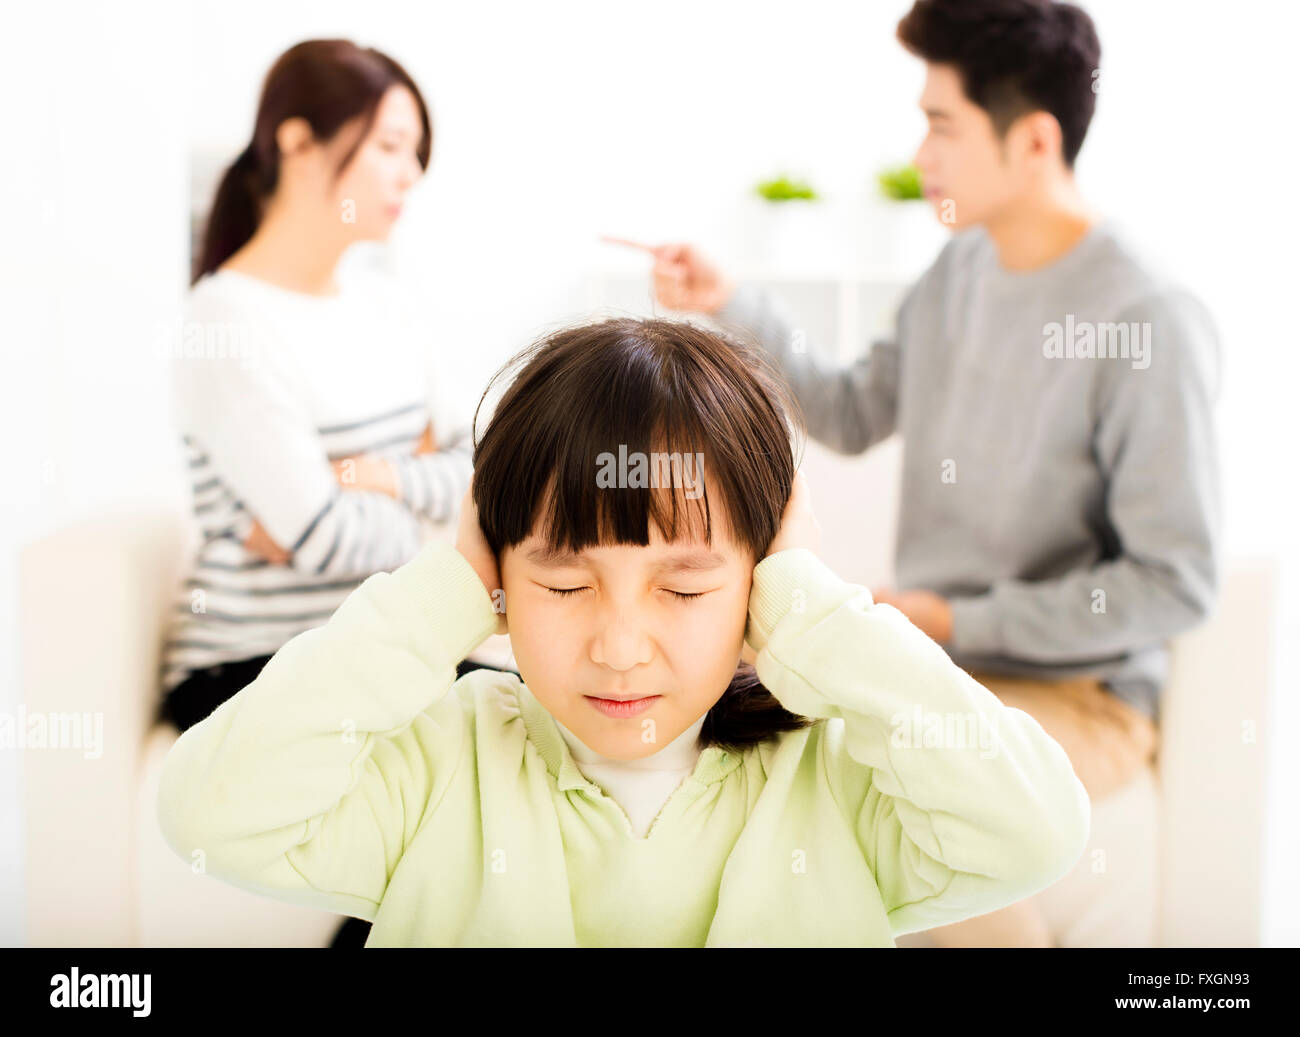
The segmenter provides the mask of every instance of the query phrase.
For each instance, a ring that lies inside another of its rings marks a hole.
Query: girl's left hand
[[[795,475],[790,496],[783,513],[781,524],[764,557],[768,557],[780,551],[799,547],[808,548],[815,553],[820,550],[821,527],[812,507],[811,490],[803,473],[800,469]]]
[[[804,474],[800,470],[795,473],[790,496],[783,512],[781,524],[764,557],[764,559],[784,550],[799,548],[807,548],[815,553],[820,549],[821,527],[812,507],[811,492]],[[741,657],[742,662],[754,665],[756,661],[756,654],[750,643],[750,626],[751,615],[747,623]]]

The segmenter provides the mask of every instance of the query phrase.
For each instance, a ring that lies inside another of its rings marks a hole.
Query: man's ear
[[[1017,155],[1023,160],[1044,165],[1062,156],[1063,137],[1059,123],[1055,116],[1044,110],[1036,110],[1024,114],[1014,121],[1007,134],[1008,151]]]

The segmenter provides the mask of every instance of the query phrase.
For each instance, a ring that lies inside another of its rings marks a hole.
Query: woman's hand
[[[373,454],[360,454],[334,460],[331,465],[336,481],[343,489],[379,492],[397,499],[399,492],[395,470],[387,458]],[[273,564],[286,564],[290,557],[289,553],[274,542],[260,522],[253,518],[253,524],[242,546]],[[435,452],[437,448],[431,420],[427,425],[413,453],[417,455]]]
[[[336,480],[343,489],[379,492],[394,498],[399,496],[397,479],[392,463],[386,458],[372,454],[360,454],[335,460],[331,464]]]
[[[394,498],[399,498],[399,487],[393,466],[387,458],[372,454],[359,454],[335,460],[331,464],[336,480],[343,489],[379,492]],[[437,449],[431,420],[426,426],[411,456],[435,453]]]
[[[804,547],[816,552],[820,550],[821,528],[812,507],[811,492],[803,472],[799,470],[795,475],[790,496],[783,513],[781,524],[764,557],[768,557],[783,550]]]
[[[505,616],[504,593],[501,586],[498,560],[487,541],[479,521],[478,511],[473,499],[473,481],[462,500],[455,546],[457,551],[467,560],[482,582],[498,614]]]
[[[415,456],[437,452],[437,448],[433,430],[433,425],[431,420],[426,427],[414,451]]]
[[[244,547],[250,551],[261,556],[273,564],[285,564],[289,561],[290,554],[273,541],[263,526],[254,517],[252,527],[244,542]]]

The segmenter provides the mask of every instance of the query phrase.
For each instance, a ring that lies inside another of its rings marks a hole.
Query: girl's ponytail
[[[255,141],[250,143],[225,172],[218,186],[207,221],[201,249],[191,283],[214,271],[249,240],[256,230],[260,219],[262,180]]]

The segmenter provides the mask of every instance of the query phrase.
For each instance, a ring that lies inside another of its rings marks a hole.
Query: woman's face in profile
[[[615,759],[629,760],[648,756],[669,744],[715,704],[733,678],[743,645],[753,568],[751,553],[735,544],[715,508],[712,546],[698,536],[667,542],[651,523],[650,544],[590,547],[577,554],[549,555],[537,532],[501,553],[500,564],[512,647],[523,681],[546,709],[592,750]],[[632,708],[610,706],[598,700],[655,697]]]
[[[334,187],[332,206],[345,226],[352,229],[357,240],[385,240],[402,210],[407,193],[423,173],[416,154],[423,128],[415,98],[406,87],[395,85],[387,90],[380,101],[370,130]],[[340,133],[331,142],[328,160],[336,168],[355,138],[354,134]]]

